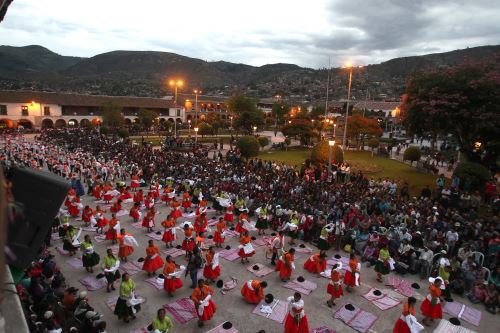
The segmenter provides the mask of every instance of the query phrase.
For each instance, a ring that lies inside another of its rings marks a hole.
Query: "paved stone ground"
[[[213,299],[217,306],[217,312],[213,319],[203,328],[198,328],[195,319],[181,326],[174,320],[174,332],[205,332],[226,321],[231,321],[240,333],[253,333],[263,329],[269,332],[283,332],[282,325],[278,323],[251,313],[254,306],[245,303],[240,293],[243,283],[255,277],[238,260],[231,262],[221,258],[222,279],[226,280],[232,276],[239,280],[238,286],[227,294],[223,296],[216,287]],[[128,332],[149,325],[160,307],[182,297],[189,297],[192,291],[189,287],[189,278],[184,280],[184,287],[177,291],[174,298],[169,298],[164,290],[158,290],[144,281],[148,278],[145,272],[141,271],[132,276],[137,285],[137,294],[148,298],[136,320],[126,324],[116,318],[105,303],[108,298],[118,295],[118,290],[108,294],[105,289],[89,292],[90,304],[103,315],[108,324],[107,331],[115,333]],[[299,254],[295,264],[297,268],[293,275],[295,277],[301,275],[318,284],[318,288],[309,295],[304,296],[305,308],[311,329],[326,325],[340,332],[356,332],[331,316],[334,311],[326,306],[327,295],[326,291],[328,280],[324,278],[318,278],[303,270],[303,265],[309,254]],[[392,332],[392,328],[401,312],[402,304],[389,310],[381,311],[361,296],[374,286],[402,301],[405,297],[376,282],[373,269],[363,265],[361,278],[363,284],[352,293],[346,295],[336,304],[352,303],[376,315],[378,319],[369,332]],[[68,256],[61,256],[55,249],[50,248],[70,284],[82,290],[86,288],[77,281],[89,275],[83,268],[75,269],[67,264]],[[138,229],[131,226],[132,221],[130,217],[124,216],[120,218],[123,227],[136,237],[140,245],[132,256],[132,260],[145,256],[145,247],[149,239],[144,228]],[[274,294],[275,298],[283,300],[294,292],[282,287],[283,283],[279,279],[277,273],[273,272],[265,278],[269,285],[266,291]],[[478,332],[486,332],[493,329],[498,322],[496,317],[484,311],[480,327],[474,330]],[[260,263],[266,265],[270,265],[266,259],[263,248],[259,248],[255,256],[250,259],[251,264]],[[110,242],[97,243],[93,242],[98,253],[103,257]],[[427,285],[426,281],[418,281],[422,287],[417,295],[419,306],[425,295]],[[168,212],[164,204],[157,204],[160,214],[156,220],[158,225]],[[237,238],[226,238],[226,244],[230,244],[233,249],[237,246]],[[95,207],[92,199],[86,196],[83,201]],[[178,263],[185,264],[184,256],[176,258]],[[416,282],[414,276],[408,275],[404,278]],[[426,328],[425,332],[432,332],[436,325]],[[161,250],[165,249],[164,243],[156,242]],[[327,254],[331,257],[338,252],[330,250]],[[467,300],[457,298],[456,300],[471,305]],[[52,244],[62,246],[61,240],[57,240]],[[80,226],[82,222],[72,221],[73,225]],[[467,323],[462,324],[467,328],[475,329]],[[82,232],[88,234],[95,236],[94,232]],[[316,248],[309,244],[315,253]],[[482,306],[473,306],[482,310]],[[417,317],[421,320],[419,310]],[[156,230],[161,230],[157,225]]]

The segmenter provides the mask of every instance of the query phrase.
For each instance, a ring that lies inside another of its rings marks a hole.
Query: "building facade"
[[[56,128],[86,126],[90,124],[96,125],[102,122],[105,105],[111,105],[121,108],[127,126],[138,121],[138,114],[142,108],[157,112],[160,123],[167,121],[181,123],[186,122],[185,108],[181,106],[176,106],[171,99],[116,96],[106,96],[26,91],[0,91],[0,127],[16,128],[21,126],[25,128]]]

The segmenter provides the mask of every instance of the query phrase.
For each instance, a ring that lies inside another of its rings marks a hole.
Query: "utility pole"
[[[325,118],[327,118],[328,108],[329,89],[330,76],[331,66],[331,59],[329,56],[329,62],[327,78],[326,94],[325,109]]]

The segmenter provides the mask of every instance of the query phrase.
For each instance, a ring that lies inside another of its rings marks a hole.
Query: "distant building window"
[[[176,111],[176,116],[179,117],[181,116],[181,111],[182,110],[178,109]]]
[[[44,106],[44,116],[48,116],[52,115],[50,113],[50,107],[48,106]]]
[[[21,105],[22,116],[29,116],[28,106],[23,105],[22,107]]]
[[[0,115],[7,115],[7,106],[5,105],[0,105]]]

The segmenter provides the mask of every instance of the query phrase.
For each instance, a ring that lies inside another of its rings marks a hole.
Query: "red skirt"
[[[426,298],[422,303],[420,307],[420,309],[422,313],[425,317],[428,317],[434,319],[440,319],[443,317],[442,312],[442,308],[440,303],[436,304],[437,305],[432,306],[430,301]]]
[[[196,225],[195,226],[195,232],[198,233],[205,233],[206,231],[206,227],[202,226],[201,227]]]
[[[227,214],[227,212],[224,216],[224,220],[230,223],[233,223],[234,219],[234,214]]]
[[[291,268],[287,268],[285,264],[282,260],[278,260],[278,261],[275,267],[275,271],[279,271],[279,275],[281,279],[289,278],[290,277],[292,273],[292,269]]]
[[[128,257],[129,256],[134,252],[134,248],[131,246],[126,245],[119,247],[119,252],[118,254],[120,258]]]
[[[182,213],[181,210],[177,209],[170,211],[170,216],[171,216],[176,219],[182,217]]]
[[[341,284],[336,285],[338,286],[337,290],[335,290],[335,287],[330,282],[327,287],[327,293],[331,295],[332,297],[336,298],[340,298],[343,294],[343,289]]]
[[[113,199],[113,195],[109,194],[104,194],[103,199],[104,201],[108,202],[112,200]]]
[[[117,236],[117,231],[115,229],[111,228],[106,231],[106,239],[109,240],[116,240]]]
[[[140,183],[139,182],[135,182],[133,180],[130,184],[130,185],[132,188],[136,188],[140,187]]]
[[[252,257],[255,253],[255,251],[253,251],[250,253],[246,254],[243,249],[242,247],[238,252],[238,255],[243,258],[248,257]]]
[[[170,203],[168,202],[172,201],[172,197],[171,199],[167,194],[163,194],[165,195],[162,195],[161,200],[165,202],[166,203]]]
[[[183,286],[182,280],[178,278],[173,279],[167,278],[165,278],[164,281],[164,290],[170,293],[172,293],[179,289]]]
[[[217,231],[215,231],[213,240],[214,240],[215,243],[222,243],[220,244],[224,243],[225,239],[226,238],[221,236],[221,235],[222,234]]]
[[[254,304],[258,304],[262,299],[261,295],[260,294],[256,294],[254,290],[252,290],[248,287],[247,283],[245,283],[241,290],[241,294],[245,299],[248,303]]]
[[[355,278],[351,271],[346,270],[345,272],[344,279],[344,283],[349,286],[355,286]]]
[[[145,217],[142,222],[142,226],[147,228],[151,228],[155,226],[154,220],[151,220]]]
[[[184,239],[184,241],[182,243],[182,249],[189,252],[193,251],[193,250],[195,246],[195,241],[192,239]]]
[[[221,272],[220,266],[218,266],[214,269],[212,269],[212,265],[205,265],[203,272],[203,276],[207,279],[213,280],[217,279],[220,275],[220,270]]]
[[[171,242],[175,240],[173,233],[170,231],[165,231],[163,234],[162,241],[165,242]]]
[[[211,300],[209,300],[209,304],[206,306],[204,308],[203,314],[200,316],[198,312],[198,310],[196,310],[198,315],[199,320],[203,321],[207,321],[211,319],[215,313],[216,311],[216,307],[215,303]]]
[[[108,221],[106,218],[103,218],[98,221],[97,222],[97,227],[102,228],[108,225],[109,222]]]
[[[321,264],[319,272],[317,270],[317,266],[315,262],[309,258],[308,258],[306,262],[304,264],[304,269],[310,272],[311,273],[315,273],[315,274],[322,272],[326,270],[326,261],[323,261],[323,264]]]
[[[101,197],[101,192],[98,190],[93,190],[93,192],[92,192],[94,197],[97,199],[100,199]]]
[[[190,208],[191,206],[191,201],[183,201],[182,206],[184,208]]]
[[[163,267],[164,262],[163,261],[160,255],[158,255],[153,259],[145,259],[142,269],[143,270],[149,272],[147,273],[152,273],[159,269],[159,268]]]
[[[309,333],[308,321],[306,315],[300,320],[298,324],[297,323],[295,319],[288,312],[284,325],[284,333]]]
[[[71,205],[69,208],[69,212],[72,217],[76,217],[79,216],[79,209],[75,206]]]
[[[241,233],[239,234],[246,232],[244,231],[248,231],[246,229],[242,227],[242,224],[238,222],[235,228],[235,230],[237,233]]]
[[[400,317],[395,324],[393,329],[393,333],[411,333],[411,332],[408,326],[405,321],[403,321]]]
[[[140,216],[138,211],[130,211],[129,213],[129,217],[130,216],[135,220],[139,220]]]

